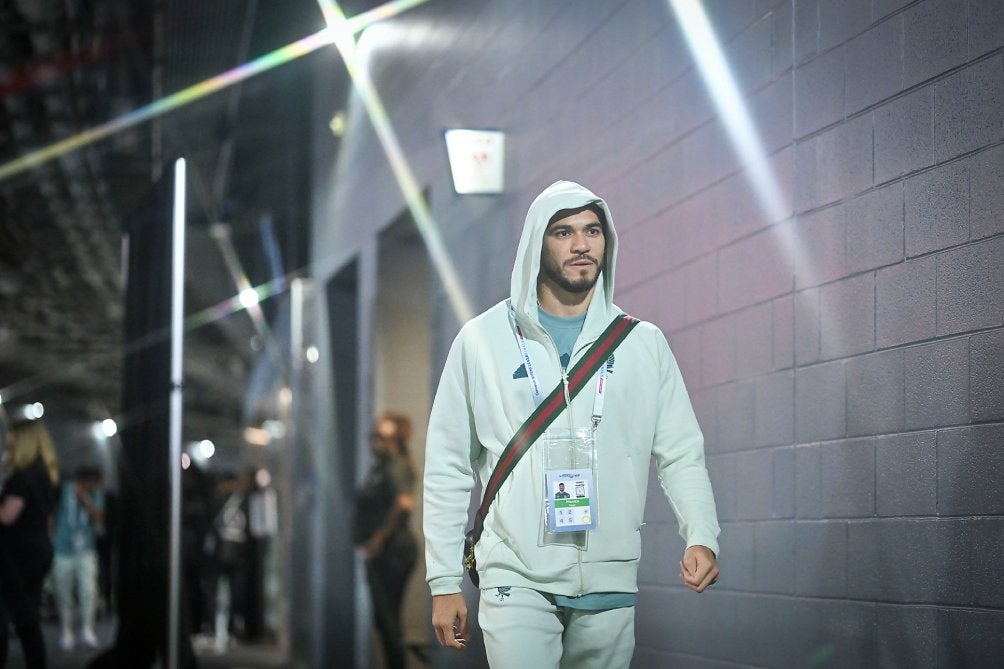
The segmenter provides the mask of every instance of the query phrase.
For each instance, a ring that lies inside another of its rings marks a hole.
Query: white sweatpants
[[[634,607],[591,611],[556,606],[551,596],[533,589],[512,587],[481,590],[478,619],[484,638],[489,665],[494,669],[559,669],[628,669],[634,649]]]
[[[53,585],[63,631],[73,630],[74,584],[79,604],[82,629],[93,632],[95,615],[97,580],[97,555],[95,551],[84,551],[73,555],[55,554],[53,566]]]

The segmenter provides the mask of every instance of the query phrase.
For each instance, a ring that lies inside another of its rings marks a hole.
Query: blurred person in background
[[[214,553],[216,548],[216,539],[213,529],[213,506],[214,482],[211,476],[194,462],[182,472],[182,499],[181,546],[183,575],[182,580],[184,595],[188,610],[189,634],[200,635],[194,640],[201,645],[208,640],[207,635],[212,631],[215,590],[217,578]]]
[[[102,472],[94,466],[82,465],[76,469],[73,480],[63,484],[57,507],[53,542],[54,546],[53,584],[61,627],[60,648],[67,652],[74,647],[74,596],[79,605],[80,625],[79,642],[85,647],[96,648],[99,644],[94,628],[98,579],[98,556],[96,548],[97,537],[104,532],[104,517],[105,505]]]
[[[415,505],[414,493],[415,471],[406,445],[411,434],[411,420],[400,414],[385,412],[377,421],[371,438],[374,460],[367,478],[357,495],[356,519],[356,542],[361,545],[366,561],[366,568],[376,625],[380,635],[388,668],[399,669],[405,667],[405,648],[401,619],[401,606],[406,585],[417,561],[417,542],[409,527],[409,517]]]
[[[253,468],[249,471],[250,487],[247,497],[248,533],[246,548],[247,567],[245,571],[246,580],[244,589],[243,614],[245,629],[245,641],[259,641],[266,637],[268,632],[266,620],[267,596],[266,589],[266,563],[269,553],[271,539],[278,533],[278,514],[276,492],[271,487],[271,476],[266,468]]]
[[[227,472],[217,486],[217,496],[224,500],[213,522],[213,532],[215,540],[214,554],[217,579],[213,594],[215,626],[214,648],[218,652],[223,652],[230,643],[232,636],[244,637],[246,624],[243,619],[247,562],[248,524],[247,504],[248,476]]]
[[[9,626],[12,622],[21,643],[27,669],[44,669],[46,665],[46,650],[40,625],[41,587],[53,561],[53,548],[50,536],[50,520],[54,505],[58,482],[58,468],[51,438],[44,426],[38,420],[14,424],[6,436],[3,486],[0,492],[0,669],[6,664]]]

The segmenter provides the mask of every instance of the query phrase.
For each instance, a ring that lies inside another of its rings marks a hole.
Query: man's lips
[[[597,261],[591,258],[587,257],[577,258],[565,263],[569,265],[575,267],[587,267],[593,265],[598,265]]]

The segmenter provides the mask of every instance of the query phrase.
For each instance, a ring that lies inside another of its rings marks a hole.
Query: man
[[[634,648],[634,608],[642,521],[650,461],[654,455],[661,483],[677,516],[687,547],[680,565],[682,582],[699,593],[717,579],[718,526],[713,496],[704,461],[703,442],[680,372],[660,329],[643,321],[631,332],[595,376],[605,384],[589,382],[514,467],[488,511],[476,553],[481,591],[479,621],[492,667],[628,667]],[[456,338],[447,359],[431,413],[427,442],[424,505],[428,581],[433,598],[433,623],[440,644],[465,649],[468,633],[467,608],[461,593],[462,551],[469,499],[477,477],[487,482],[507,443],[546,392],[550,392],[620,311],[612,302],[617,240],[607,203],[578,184],[557,181],[536,198],[527,215],[511,280],[511,297],[467,323]],[[594,477],[597,486],[588,493],[590,525],[552,526],[546,482],[554,476]],[[588,462],[574,472],[558,461],[571,448]]]
[[[566,499],[570,497],[570,493],[566,492],[564,483],[559,483],[559,490],[555,495],[555,499]]]
[[[104,531],[104,493],[102,487],[103,476],[101,470],[94,466],[82,465],[76,469],[73,481],[63,484],[56,515],[53,540],[54,548],[53,583],[61,627],[60,648],[66,652],[74,648],[73,616],[75,598],[79,607],[80,629],[80,642],[84,647],[95,648],[100,644],[95,632],[95,618],[97,602],[98,570],[97,537]]]

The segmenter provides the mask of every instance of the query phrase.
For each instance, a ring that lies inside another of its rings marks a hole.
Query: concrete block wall
[[[1004,580],[998,575],[1004,554],[1004,4],[996,0],[716,0],[703,3],[783,202],[767,213],[690,52],[669,2],[662,0],[523,0],[508,2],[436,0],[389,22],[384,36],[408,35],[402,47],[390,41],[371,50],[373,78],[476,310],[506,297],[515,243],[527,205],[555,178],[579,180],[609,200],[621,238],[617,303],[664,328],[683,371],[703,429],[722,527],[722,581],[701,597],[681,588],[674,567],[682,548],[668,504],[651,486],[640,579],[635,667],[992,666],[1004,655]],[[354,254],[354,243],[391,222],[404,203],[368,122],[354,106],[335,177],[316,199],[317,261]],[[507,193],[493,198],[453,195],[440,132],[457,126],[499,128],[507,132]],[[434,312],[433,367],[440,365],[458,324],[441,291]]]

